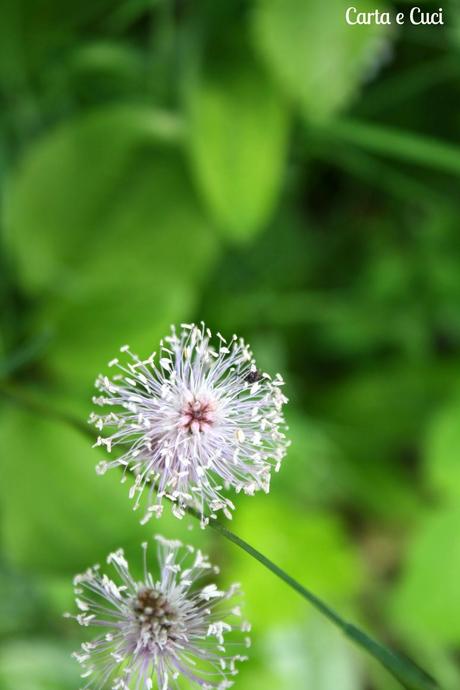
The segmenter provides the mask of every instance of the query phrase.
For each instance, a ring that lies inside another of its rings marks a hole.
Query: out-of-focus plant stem
[[[368,653],[379,662],[408,690],[439,690],[439,686],[435,680],[422,669],[410,660],[401,656],[372,638],[359,628],[344,619],[335,611],[313,593],[301,584],[263,554],[241,538],[226,528],[219,520],[210,519],[209,526],[255,559],[305,599],[321,614],[342,631],[345,636]],[[56,409],[27,391],[13,384],[5,382],[0,382],[0,395],[11,402],[52,420],[63,422],[93,440],[93,434],[90,428],[71,415]],[[187,513],[200,521],[201,515],[192,507],[188,507]]]

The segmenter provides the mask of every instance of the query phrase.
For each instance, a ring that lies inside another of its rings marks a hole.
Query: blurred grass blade
[[[364,123],[350,119],[339,119],[321,132],[331,143],[336,139],[359,146],[371,152],[393,157],[414,164],[421,165],[447,173],[460,175],[460,147],[456,147],[451,144],[428,137],[416,135],[403,131],[374,124]]]

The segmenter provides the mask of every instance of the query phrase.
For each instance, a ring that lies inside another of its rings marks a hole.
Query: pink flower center
[[[209,429],[215,421],[214,415],[215,409],[214,404],[209,400],[204,400],[194,399],[186,403],[182,411],[180,423],[182,428],[193,433],[203,432]]]

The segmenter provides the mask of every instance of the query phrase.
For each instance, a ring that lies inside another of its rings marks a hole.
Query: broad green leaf
[[[428,479],[433,486],[454,499],[460,498],[460,401],[454,400],[453,402],[441,409],[429,424],[424,449],[425,470]]]
[[[22,279],[29,292],[42,299],[37,325],[54,329],[54,336],[48,354],[48,365],[65,381],[86,390],[102,366],[126,340],[145,356],[157,347],[159,338],[167,332],[170,322],[186,319],[194,307],[197,292],[217,254],[217,241],[195,198],[180,156],[169,142],[176,133],[175,122],[146,108],[117,107],[94,112],[53,131],[31,149],[21,164],[12,185],[8,201],[8,233]]]
[[[129,480],[121,486],[121,471],[113,470],[103,477],[96,475],[95,466],[101,455],[99,450],[91,448],[91,443],[78,432],[53,420],[49,421],[27,412],[20,412],[14,409],[4,409],[0,418],[0,445],[8,450],[2,458],[2,480],[0,485],[1,539],[7,559],[17,567],[30,568],[35,572],[62,573],[76,573],[96,562],[103,562],[110,551],[120,547],[126,548],[134,563],[141,562],[140,544],[158,530],[166,536],[179,536],[190,542],[186,521],[180,522],[166,511],[160,523],[149,523],[149,529],[140,526],[141,511],[134,512],[128,496]],[[202,537],[199,528],[193,536],[192,543]]]
[[[421,641],[432,645],[434,639],[438,645],[457,645],[460,641],[460,592],[458,584],[460,580],[460,505],[440,509],[427,516],[421,525],[409,549],[402,575],[391,601],[392,616],[404,634],[414,641]]]
[[[67,294],[73,288],[72,277],[76,283],[75,264],[90,260],[94,253],[94,241],[99,252],[103,249],[110,251],[110,223],[129,192],[136,188],[145,164],[152,165],[158,151],[164,154],[164,142],[176,136],[175,121],[166,115],[142,106],[114,106],[93,111],[52,130],[28,147],[10,183],[6,200],[6,230],[12,246],[16,251],[19,273],[26,287],[33,293],[54,291]],[[135,241],[134,226],[131,240]]]
[[[319,511],[306,511],[286,500],[277,500],[273,493],[268,503],[265,496],[249,498],[239,497],[239,505],[234,518],[234,531],[291,575],[331,605],[347,606],[360,585],[361,579],[360,565],[339,520],[335,517]],[[247,616],[260,631],[268,624],[281,624],[291,620],[304,620],[314,610],[294,592],[244,552],[231,547],[234,566],[230,577],[245,585]],[[276,482],[276,475],[273,480],[273,486]]]
[[[230,238],[237,241],[249,239],[262,229],[269,218],[278,199],[285,162],[288,128],[288,115],[285,104],[262,70],[250,61],[242,64],[235,60],[234,65],[218,72],[210,70],[192,79],[186,92],[188,117],[188,142],[192,164],[203,197],[217,221]]]
[[[386,26],[374,25],[348,26],[345,20],[345,13],[349,3],[345,0],[331,0],[327,3],[314,0],[258,0],[254,14],[254,38],[257,49],[279,82],[281,87],[297,101],[306,117],[314,122],[324,120],[348,104],[362,82],[375,68],[378,63]],[[362,2],[359,9],[363,11],[375,9],[370,2]]]

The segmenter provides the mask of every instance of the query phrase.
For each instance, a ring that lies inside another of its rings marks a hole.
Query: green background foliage
[[[0,687],[9,690],[71,690],[78,687],[78,670],[69,653],[80,644],[80,631],[60,615],[72,605],[71,576],[123,544],[132,560],[140,559],[139,544],[155,531],[201,544],[222,567],[224,583],[239,579],[247,592],[247,613],[255,625],[252,654],[235,685],[241,690],[396,690],[396,682],[358,652],[301,600],[245,554],[190,521],[169,518],[141,527],[115,472],[100,479],[93,470],[102,452],[61,416],[70,415],[86,424],[95,377],[126,341],[142,355],[149,355],[172,323],[203,319],[215,330],[243,335],[252,345],[261,368],[285,375],[292,446],[269,496],[240,497],[232,528],[338,610],[399,650],[422,660],[448,690],[460,688],[460,263],[459,210],[460,13],[456,2],[445,4],[446,27],[348,27],[344,20],[345,0],[119,0],[113,1],[5,0],[0,4],[0,463]],[[58,411],[61,417],[30,411],[6,394],[13,389]],[[389,9],[407,10],[404,1]]]

